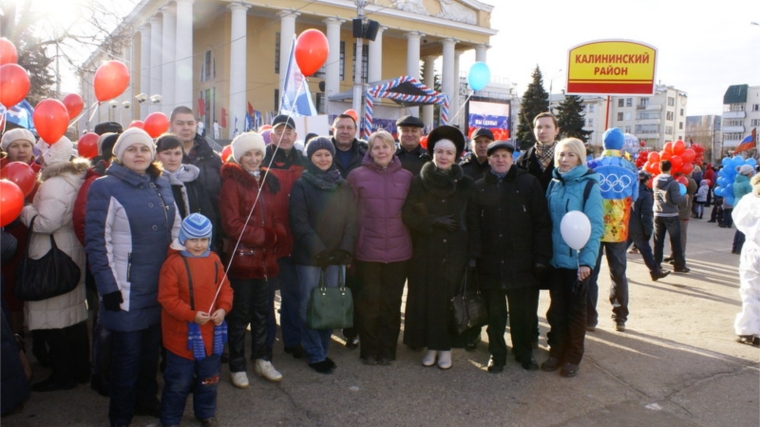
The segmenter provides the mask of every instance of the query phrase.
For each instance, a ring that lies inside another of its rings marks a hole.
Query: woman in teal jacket
[[[551,304],[547,314],[550,330],[547,336],[550,347],[550,357],[540,367],[545,371],[555,371],[561,367],[561,375],[568,377],[576,376],[584,350],[584,344],[586,320],[586,296],[588,280],[596,262],[604,226],[603,219],[602,197],[598,183],[598,175],[586,166],[586,152],[583,142],[574,138],[567,138],[560,141],[555,149],[555,167],[552,180],[547,190],[547,196],[552,224],[553,257],[550,263],[552,268],[552,281],[550,289]],[[577,251],[569,247],[562,237],[560,224],[565,214],[573,210],[582,211],[589,218],[591,225],[590,237],[583,248]]]

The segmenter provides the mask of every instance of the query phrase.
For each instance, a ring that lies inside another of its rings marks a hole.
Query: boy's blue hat
[[[625,137],[623,133],[619,128],[613,127],[604,132],[603,137],[603,145],[606,150],[621,150],[625,143]]]
[[[203,215],[198,213],[193,213],[184,219],[182,222],[178,237],[178,242],[184,246],[186,240],[197,238],[211,238],[213,229],[212,225],[209,219]]]

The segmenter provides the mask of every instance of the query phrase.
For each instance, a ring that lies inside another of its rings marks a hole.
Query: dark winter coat
[[[375,163],[369,153],[365,157],[362,167],[353,170],[348,177],[348,181],[355,194],[357,201],[357,221],[358,237],[354,258],[360,261],[384,263],[406,261],[412,257],[412,245],[409,231],[402,221],[402,208],[408,194],[413,175],[403,168],[398,158],[394,156],[390,164],[384,168]]]
[[[257,256],[257,268],[247,271],[240,271],[236,268],[229,268],[229,277],[235,279],[250,279],[276,276],[279,271],[277,260],[277,245],[285,243],[286,231],[285,226],[286,216],[275,208],[276,194],[281,191],[278,179],[271,173],[259,182],[239,165],[229,161],[222,166],[221,173],[223,180],[221,195],[220,213],[224,242],[225,266],[229,265],[230,256]],[[237,248],[237,252],[233,252]]]
[[[194,165],[200,169],[200,173],[198,179],[204,186],[214,208],[218,207],[222,180],[220,173],[222,162],[220,155],[213,150],[206,139],[196,133],[194,146],[189,153],[184,154],[182,163]],[[217,209],[217,217],[219,217]]]
[[[160,306],[157,300],[159,274],[170,244],[178,234],[181,222],[168,181],[160,177],[138,174],[117,163],[112,163],[107,170],[106,175],[94,181],[88,191],[85,225],[85,248],[92,273],[100,296],[120,290],[124,301],[119,312],[106,310],[101,304],[99,320],[105,328],[117,331],[138,331],[160,323]]]
[[[327,183],[319,179],[319,174],[310,168],[295,182],[291,191],[289,210],[290,224],[294,240],[292,256],[296,264],[312,266],[318,265],[316,256],[325,250],[332,251],[340,249],[353,255],[356,239],[356,203],[354,195],[347,181],[341,178],[336,183]]]
[[[355,138],[352,144],[351,150],[353,154],[348,165],[344,166],[338,159],[338,150],[336,142],[332,137],[332,141],[335,146],[336,152],[333,163],[338,170],[343,178],[345,179],[351,171],[361,166],[364,157],[368,149],[367,143],[361,140]]]
[[[527,171],[538,179],[544,191],[546,191],[553,177],[552,173],[555,168],[554,163],[550,162],[549,166],[544,170],[542,171],[539,161],[536,156],[536,149],[534,144],[517,159],[515,163],[519,168]]]
[[[639,186],[639,192],[638,197],[632,206],[629,224],[629,235],[636,236],[650,237],[653,233],[653,191],[643,184]]]
[[[471,233],[473,255],[477,260],[477,270],[480,278],[479,284],[482,289],[513,289],[538,285],[534,272],[534,263],[540,263],[547,267],[552,256],[551,223],[546,198],[538,180],[527,172],[512,166],[502,181],[489,171],[484,178],[476,182],[476,196],[470,214],[475,219]]]
[[[294,148],[286,155],[284,150],[279,149],[275,151],[275,146],[271,144],[266,147],[266,154],[263,163],[262,173],[266,172],[268,167],[268,172],[273,174],[279,179],[281,190],[276,194],[275,209],[283,213],[284,218],[289,219],[288,211],[291,191],[294,183],[302,174],[308,161],[301,151]],[[287,234],[284,242],[278,244],[278,258],[291,255],[293,244],[293,237],[290,227],[289,220],[285,220],[285,225]]]
[[[439,350],[448,350],[455,342],[449,330],[449,301],[460,289],[470,254],[469,249],[469,236],[473,220],[468,214],[468,205],[474,201],[475,185],[472,179],[464,175],[460,165],[453,165],[448,173],[440,172],[432,161],[423,166],[420,175],[414,177],[402,212],[404,223],[411,229],[413,242],[413,255],[409,275],[405,322],[404,343],[414,347],[426,347]],[[451,215],[459,226],[454,232],[432,226],[436,217]]]
[[[430,161],[430,157],[426,149],[419,145],[410,152],[399,146],[396,150],[395,154],[399,159],[403,168],[409,171],[415,176],[419,174],[422,167],[426,162]]]
[[[478,162],[478,160],[474,153],[471,152],[462,158],[460,164],[465,175],[470,177],[475,181],[477,181],[484,177],[490,170],[490,166],[487,161],[483,162],[482,164]]]

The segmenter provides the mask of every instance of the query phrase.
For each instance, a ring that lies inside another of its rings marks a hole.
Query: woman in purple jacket
[[[350,172],[347,178],[356,195],[358,206],[357,224],[358,236],[355,253],[356,265],[363,284],[356,299],[355,319],[360,336],[360,357],[366,365],[387,365],[395,359],[397,342],[400,328],[400,309],[408,262],[413,254],[410,234],[403,222],[401,213],[413,175],[402,167],[400,160],[394,155],[395,145],[392,135],[385,131],[377,131],[369,137],[369,149],[363,160],[362,166]]]

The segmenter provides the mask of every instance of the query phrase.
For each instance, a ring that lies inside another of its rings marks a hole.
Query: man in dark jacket
[[[409,171],[414,175],[418,175],[422,167],[430,158],[426,150],[420,144],[424,124],[419,118],[409,115],[401,117],[397,120],[396,124],[398,132],[399,145],[395,153],[399,159],[403,168]]]
[[[218,206],[221,181],[220,169],[222,164],[221,157],[214,151],[205,138],[197,134],[197,121],[192,109],[185,106],[179,106],[172,111],[170,119],[170,132],[175,133],[183,144],[183,163],[196,165],[201,171],[198,179],[204,186],[216,211],[216,217],[219,218]]]
[[[472,133],[470,145],[471,151],[464,157],[460,163],[465,174],[476,181],[482,178],[490,169],[487,153],[487,148],[494,140],[494,136],[491,130],[487,128],[478,128]]]
[[[513,166],[514,146],[504,141],[496,141],[487,147],[489,170],[482,179],[476,182],[476,202],[470,206],[470,217],[476,218],[471,231],[471,254],[478,269],[479,285],[485,296],[489,317],[488,327],[490,360],[488,371],[494,373],[501,372],[506,362],[507,348],[504,337],[508,315],[505,296],[509,302],[510,330],[515,359],[527,370],[537,370],[538,366],[532,354],[532,342],[537,321],[537,307],[534,302],[538,281],[536,277],[546,272],[552,255],[551,231],[552,227],[545,195],[538,180],[527,172]]]
[[[654,240],[655,244],[654,253],[655,262],[659,267],[663,260],[663,252],[665,233],[667,232],[669,236],[674,264],[674,272],[681,273],[687,273],[691,270],[685,265],[685,260],[681,244],[681,233],[679,215],[679,205],[686,196],[681,194],[679,184],[670,174],[672,167],[671,161],[663,160],[660,164],[661,173],[655,180],[653,184],[654,194],[654,203],[655,233]]]
[[[345,179],[350,171],[361,166],[364,156],[367,151],[367,143],[356,138],[357,128],[357,124],[353,117],[347,114],[340,114],[335,119],[332,126],[333,134],[332,141],[336,149],[335,164],[341,175]]]
[[[650,244],[650,240],[653,233],[653,191],[645,185],[652,176],[642,169],[638,174],[639,176],[639,191],[637,199],[632,206],[629,223],[628,246],[633,243],[639,251],[643,258],[646,265],[650,271],[650,275],[653,281],[666,277],[671,271],[662,271],[655,261]]]

